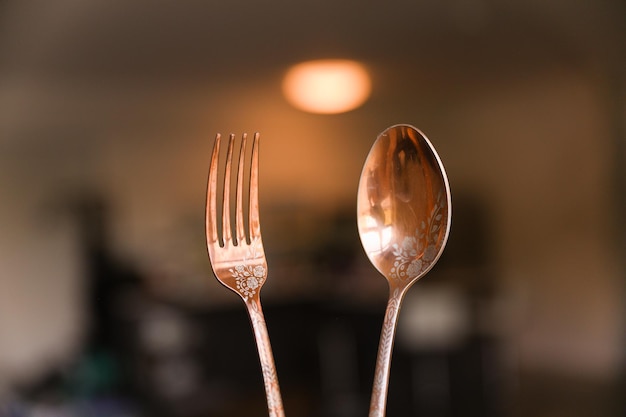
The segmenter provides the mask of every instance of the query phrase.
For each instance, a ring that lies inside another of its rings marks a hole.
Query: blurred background
[[[242,302],[214,279],[206,253],[203,224],[206,177],[215,133],[261,132],[260,200],[262,229],[270,273],[262,296],[287,416],[366,416],[387,291],[386,282],[367,261],[358,239],[355,214],[356,192],[361,167],[377,135],[391,124],[410,123],[430,137],[447,169],[453,195],[453,225],[448,247],[437,266],[410,291],[401,315],[392,371],[388,416],[468,416],[623,416],[626,370],[626,126],[626,9],[620,0],[396,0],[380,3],[350,1],[154,1],[0,0],[0,416],[262,416],[268,413],[252,334]],[[282,79],[291,64],[319,58],[343,58],[361,61],[372,79],[371,97],[359,108],[336,115],[311,114],[291,107],[281,92]]]

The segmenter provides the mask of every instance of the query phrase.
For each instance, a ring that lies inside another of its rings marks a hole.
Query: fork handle
[[[257,293],[254,297],[248,298],[245,302],[250,318],[259,355],[266,394],[268,409],[270,417],[284,417],[285,415],[272,350],[265,320],[262,310],[260,300]]]

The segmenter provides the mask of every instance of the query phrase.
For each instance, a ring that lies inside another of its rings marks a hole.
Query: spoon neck
[[[398,283],[390,280],[389,285],[389,300],[396,300],[400,303],[407,291],[410,286],[402,283]]]

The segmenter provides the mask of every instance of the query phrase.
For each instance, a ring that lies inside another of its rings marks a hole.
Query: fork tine
[[[238,245],[244,244],[246,240],[246,235],[244,221],[243,198],[244,176],[244,172],[245,154],[247,138],[247,133],[242,134],[241,146],[239,156],[239,161],[237,175],[236,202],[236,236]]]
[[[212,155],[208,177],[207,193],[206,212],[205,222],[207,242],[210,248],[219,240],[218,236],[216,219],[217,215],[216,209],[217,203],[217,174],[221,136],[218,132],[216,136]]]
[[[230,188],[232,165],[232,156],[235,137],[235,134],[230,134],[227,153],[224,180],[223,200],[222,223],[222,231],[224,246],[229,246],[232,242],[232,233],[230,215]]]
[[[252,150],[252,159],[250,173],[250,184],[249,207],[249,216],[250,240],[259,239],[261,238],[259,214],[258,189],[259,149],[259,134],[257,131],[254,135]]]

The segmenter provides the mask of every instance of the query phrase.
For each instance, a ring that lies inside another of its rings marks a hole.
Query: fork
[[[206,212],[206,230],[207,246],[212,268],[219,282],[239,295],[244,302],[248,312],[253,330],[260,360],[268,407],[270,417],[285,417],[269,336],[260,301],[260,291],[267,278],[267,264],[261,237],[259,215],[258,192],[258,166],[259,132],[254,134],[249,172],[249,203],[247,229],[244,220],[244,176],[247,133],[242,135],[237,173],[236,194],[235,198],[236,206],[234,223],[235,235],[232,230],[230,205],[231,195],[231,173],[235,135],[231,134],[229,138],[223,181],[223,199],[221,215],[221,234],[218,228],[217,194],[218,172],[221,136],[218,132],[216,136],[208,177]]]

